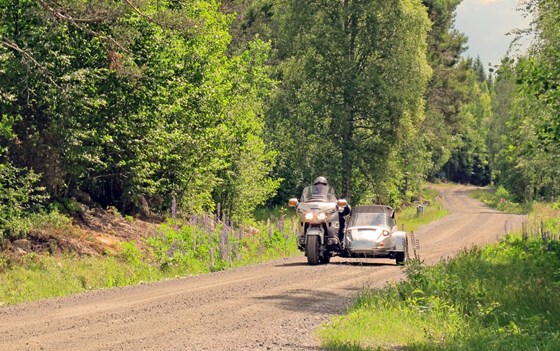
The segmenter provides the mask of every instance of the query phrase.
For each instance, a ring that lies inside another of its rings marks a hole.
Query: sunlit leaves
[[[499,182],[504,185],[519,198],[525,200],[532,200],[536,198],[554,199],[560,191],[560,107],[560,57],[558,53],[560,49],[560,32],[557,27],[560,16],[560,6],[557,1],[541,0],[526,1],[526,8],[533,17],[536,41],[529,51],[528,56],[520,59],[516,62],[505,59],[497,72],[499,80],[497,84],[496,103],[500,124],[496,124],[500,130],[494,132],[493,144],[498,146],[493,148],[497,153],[495,160]]]
[[[241,213],[246,214],[273,193],[278,183],[266,178],[274,162],[274,156],[262,141],[263,104],[271,86],[265,66],[269,45],[256,42],[241,56],[226,55],[231,38],[228,27],[233,17],[221,13],[215,1],[172,1],[126,0],[122,2],[67,0],[57,2],[46,0],[36,2],[1,0],[2,20],[0,36],[18,43],[24,53],[1,46],[0,72],[10,72],[0,78],[1,113],[22,117],[13,129],[19,140],[17,145],[12,141],[7,143],[22,156],[18,161],[42,173],[42,180],[54,197],[72,196],[77,192],[85,192],[102,205],[115,205],[125,211],[145,210],[166,211],[175,197],[185,211],[211,210],[216,202],[224,200],[232,213],[235,203],[245,204]],[[236,177],[246,171],[250,176]]]
[[[414,167],[412,155],[405,146],[415,143],[414,133],[422,118],[423,94],[430,71],[426,59],[426,35],[429,25],[425,10],[418,1],[371,2],[367,1],[324,1],[319,4],[291,1],[277,6],[276,10],[281,26],[278,42],[282,53],[288,57],[280,66],[282,82],[274,97],[269,116],[270,127],[276,134],[275,146],[283,152],[278,156],[283,167],[279,172],[292,189],[310,181],[320,174],[328,177],[339,193],[356,201],[388,201],[390,189],[396,189],[396,194],[403,190],[404,166],[399,159],[409,160],[411,167],[407,170],[416,174],[422,173],[422,167]]]

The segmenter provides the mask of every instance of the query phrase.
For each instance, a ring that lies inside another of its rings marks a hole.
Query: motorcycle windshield
[[[301,202],[336,202],[337,200],[333,189],[329,186],[321,184],[317,184],[315,185],[307,186],[303,191],[301,198]]]
[[[352,215],[347,227],[370,226],[384,226],[388,225],[387,217],[385,213],[357,213]]]

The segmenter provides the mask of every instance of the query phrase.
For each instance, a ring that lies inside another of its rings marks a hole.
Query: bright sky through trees
[[[515,36],[507,34],[513,30],[525,28],[529,25],[529,20],[525,18],[523,13],[517,10],[519,0],[463,0],[457,9],[456,28],[468,36],[468,49],[465,53],[465,56],[470,56],[475,58],[479,56],[486,67],[490,62],[492,65],[499,64],[502,58],[507,54],[510,44]],[[528,42],[522,44],[525,49],[528,45]]]

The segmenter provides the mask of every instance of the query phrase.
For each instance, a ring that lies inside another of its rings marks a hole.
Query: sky
[[[468,36],[467,51],[462,55],[475,58],[479,55],[483,63],[487,68],[489,63],[493,65],[499,64],[501,60],[507,53],[510,44],[513,39],[513,35],[507,35],[507,33],[515,29],[527,28],[530,20],[523,17],[523,13],[516,10],[518,6],[518,0],[463,0],[457,9],[457,14],[455,24],[455,28],[464,33]],[[529,44],[525,39],[525,47]]]

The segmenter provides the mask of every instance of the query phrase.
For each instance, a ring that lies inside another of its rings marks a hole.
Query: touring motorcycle
[[[349,213],[350,209],[345,199],[337,199],[332,188],[333,187],[321,183],[308,186],[303,190],[300,200],[293,198],[289,200],[289,205],[296,208],[299,220],[299,226],[297,243],[300,250],[304,252],[310,265],[316,265],[320,263],[329,263],[331,257],[340,253],[342,249],[342,236],[338,235],[343,233],[344,219],[343,217]]]

